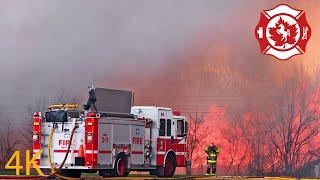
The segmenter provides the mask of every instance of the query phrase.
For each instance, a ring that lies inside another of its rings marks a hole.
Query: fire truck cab
[[[42,153],[37,162],[41,169],[56,169],[61,167],[60,173],[65,176],[80,177],[81,172],[98,172],[102,177],[113,176],[126,176],[132,171],[148,171],[153,175],[168,177],[172,176],[175,172],[176,167],[185,167],[186,161],[186,141],[187,123],[185,117],[181,116],[179,112],[173,112],[171,108],[152,106],[135,106],[131,107],[131,113],[115,113],[97,112],[78,110],[76,105],[68,104],[59,104],[50,106],[47,112],[43,115],[39,112],[34,113],[33,142],[33,154],[42,149]]]
[[[184,167],[186,162],[186,141],[187,123],[184,116],[181,116],[179,112],[173,112],[171,108],[160,107],[154,106],[134,106],[131,110],[132,114],[136,115],[136,116],[148,119],[152,122],[150,127],[146,128],[145,135],[145,139],[146,143],[151,145],[151,150],[150,165],[158,168],[154,171],[150,172],[162,176],[172,176],[174,173],[176,167]]]

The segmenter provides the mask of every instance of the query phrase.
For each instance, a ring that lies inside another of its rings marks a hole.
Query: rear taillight
[[[33,126],[33,132],[32,136],[33,144],[33,152],[34,154],[41,150],[41,124],[42,120],[41,113],[39,112],[35,112],[33,118],[34,121]],[[36,160],[36,162],[39,166],[40,161],[40,157],[39,156]]]
[[[39,140],[39,133],[37,132],[33,132],[33,140],[34,142],[38,142]]]
[[[90,132],[88,132],[87,135],[87,143],[92,143],[93,137],[92,133]]]

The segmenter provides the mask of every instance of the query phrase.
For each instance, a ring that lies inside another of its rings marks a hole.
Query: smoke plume
[[[0,81],[2,85],[0,92],[1,99],[0,106],[2,113],[15,114],[18,120],[27,106],[44,97],[53,98],[63,92],[71,96],[79,97],[83,101],[87,95],[87,87],[90,83],[97,86],[135,90],[136,104],[170,106],[185,113],[197,111],[206,112],[212,104],[229,107],[231,111],[242,111],[242,107],[253,106],[267,100],[264,95],[274,88],[282,86],[280,75],[288,74],[292,68],[303,66],[307,68],[314,67],[319,54],[317,42],[319,29],[317,22],[319,2],[314,1],[310,2],[300,1],[281,1],[299,9],[305,10],[313,32],[305,55],[295,57],[288,61],[282,62],[261,54],[253,32],[255,26],[263,9],[269,9],[280,3],[275,1],[198,1],[161,1],[157,2],[143,1],[136,2],[100,1],[34,1],[25,2],[15,1],[2,1],[0,9],[0,57],[1,61],[0,72]]]

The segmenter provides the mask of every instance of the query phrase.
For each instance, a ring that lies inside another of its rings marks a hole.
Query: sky
[[[299,1],[255,1],[251,0],[227,1],[220,0],[194,1],[149,1],[145,0],[127,1],[94,1],[75,0],[65,1],[61,0],[49,1],[32,0],[28,1],[5,0],[0,2],[0,111],[4,114],[16,114],[18,118],[24,114],[28,105],[34,105],[39,99],[56,97],[63,93],[69,96],[81,98],[82,103],[86,98],[88,85],[93,84],[100,87],[128,89],[135,91],[137,104],[152,105],[171,105],[186,111],[207,110],[211,104],[233,104],[233,102],[251,103],[255,98],[263,96],[267,88],[281,86],[277,76],[286,72],[292,67],[303,66],[309,69],[318,65],[319,51],[319,32],[320,4],[317,0]],[[253,31],[257,23],[262,10],[272,8],[281,3],[287,3],[296,8],[305,10],[312,30],[312,36],[307,46],[307,53],[301,56],[297,56],[286,62],[280,62],[272,57],[261,54]],[[258,88],[240,88],[234,85],[226,85],[229,81],[237,83],[241,81],[243,76],[252,84],[259,84]],[[223,81],[216,82],[218,77],[221,73],[220,66],[227,67],[228,73]]]

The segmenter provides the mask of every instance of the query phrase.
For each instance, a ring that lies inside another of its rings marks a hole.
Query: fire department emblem
[[[307,22],[306,17],[306,13],[303,11],[294,9],[287,5],[279,5],[274,8],[269,10],[265,10],[261,12],[260,20],[258,24],[255,29],[255,35],[260,45],[261,53],[271,55],[281,60],[286,60],[295,55],[303,54],[306,50],[306,46],[307,42],[310,38],[311,34],[311,29]]]

